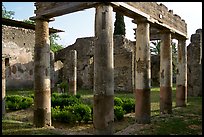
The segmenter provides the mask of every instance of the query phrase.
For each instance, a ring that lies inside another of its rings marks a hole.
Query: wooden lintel
[[[94,7],[95,5],[99,3],[100,2],[66,2],[68,3],[63,3],[63,5],[59,5],[51,9],[45,10],[40,13],[38,13],[36,17],[34,17],[35,19],[38,18],[44,17],[49,18],[59,16],[70,13],[79,11],[90,8]]]

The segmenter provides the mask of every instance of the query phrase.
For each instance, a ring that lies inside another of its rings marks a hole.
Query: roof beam
[[[79,11],[93,7],[100,2],[62,2],[61,5],[59,1],[59,4],[53,8],[43,10],[42,12],[38,12],[37,15],[37,16],[29,18],[33,20],[40,18],[50,18],[63,15],[66,14],[75,12]]]

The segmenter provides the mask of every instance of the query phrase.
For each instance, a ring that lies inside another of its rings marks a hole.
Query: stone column
[[[168,113],[168,114],[172,113],[172,51],[171,40],[171,36],[170,32],[166,31],[162,31],[164,32],[161,32],[161,37],[160,54],[160,112],[161,114]]]
[[[135,88],[135,92],[136,98],[135,96],[136,101],[135,110],[135,114],[136,122],[139,123],[145,124],[146,123],[150,123],[150,95],[151,83],[150,56],[150,45],[149,41],[150,37],[150,33],[149,32],[150,26],[148,22],[144,20],[137,21],[136,37],[137,35],[136,42],[135,63],[135,83],[136,81]]]
[[[6,90],[6,86],[5,73],[6,70],[5,65],[5,59],[6,58],[2,57],[2,116],[4,116],[6,112],[5,103]]]
[[[50,46],[48,21],[46,20],[42,20],[38,19],[34,22],[36,22],[35,31],[35,38],[34,57],[34,124],[36,127],[40,127],[51,126],[51,101],[50,82]]]
[[[186,106],[187,94],[187,52],[186,39],[178,39],[178,48],[177,65],[177,69],[176,86],[176,105],[177,107],[181,107]]]
[[[69,85],[68,83],[69,87],[69,93],[72,95],[76,95],[77,85],[77,51],[75,50],[71,50],[69,53],[69,73],[68,77]]]
[[[5,100],[6,94],[6,66],[9,66],[9,55],[7,55],[3,54],[2,57],[2,115],[3,117],[6,113],[6,98]]]
[[[50,70],[51,84],[51,93],[55,92],[54,91],[55,83],[55,74],[54,65],[55,61],[54,52],[50,51]]]
[[[94,59],[94,95],[93,116],[93,120],[94,130],[95,134],[113,134],[114,111],[114,70],[113,49],[113,38],[112,19],[112,15],[113,9],[111,6],[107,5],[101,5],[103,4],[96,6],[95,23],[95,38]]]

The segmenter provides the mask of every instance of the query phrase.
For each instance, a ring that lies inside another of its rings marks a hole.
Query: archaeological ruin
[[[135,122],[143,124],[151,123],[151,106],[150,97],[152,84],[151,81],[156,79],[160,87],[160,114],[172,114],[172,86],[173,82],[172,65],[172,47],[171,43],[174,38],[178,41],[178,46],[176,74],[176,107],[185,107],[186,105],[188,96],[202,96],[202,29],[198,29],[191,37],[191,43],[186,47],[187,33],[187,25],[179,15],[175,14],[164,5],[153,2],[35,2],[35,16],[29,18],[35,21],[36,25],[33,25],[18,21],[3,19],[2,32],[2,48],[3,52],[2,59],[2,114],[5,114],[5,101],[6,89],[25,88],[33,88],[35,97],[34,102],[34,109],[33,126],[40,127],[52,126],[51,115],[51,94],[59,81],[68,81],[70,94],[76,95],[78,88],[93,89],[93,120],[94,134],[114,134],[114,93],[120,91],[133,92],[136,101],[135,108]],[[78,38],[75,43],[55,53],[50,51],[50,46],[49,35],[52,33],[62,32],[62,30],[53,29],[49,28],[49,22],[54,21],[56,17],[87,9],[90,8],[95,8],[95,37]],[[120,35],[113,36],[112,17],[112,12],[120,12],[126,16],[132,18],[132,21],[135,25],[135,37],[136,41],[131,41]],[[161,40],[160,52],[160,56],[151,56],[150,49],[150,40]]]
[[[5,112],[5,102],[6,88],[7,90],[16,89],[33,89],[33,76],[34,71],[33,67],[34,65],[34,61],[33,56],[34,56],[35,34],[35,25],[30,24],[20,21],[2,18],[2,109],[3,115]],[[60,30],[54,29],[50,28],[49,30],[51,35],[52,33],[63,32]]]
[[[6,88],[9,89],[20,89],[22,88],[33,89],[33,69],[34,61],[33,57],[34,55],[35,35],[35,25],[30,24],[20,21],[2,18],[2,53],[10,56],[9,60],[10,64],[7,68],[6,71]],[[50,34],[60,32],[63,30],[59,30],[50,28]]]
[[[188,78],[187,86],[188,92],[187,96],[193,96],[197,97],[198,96],[202,96],[202,29],[197,29],[195,33],[196,34],[192,34],[190,39],[191,43],[187,46],[187,80]]]
[[[113,111],[114,101],[114,54],[112,22],[112,12],[115,11],[120,12],[124,15],[133,19],[133,23],[137,24],[136,33],[136,40],[134,56],[134,84],[134,92],[137,103],[135,109],[135,118],[137,123],[150,123],[151,119],[150,112],[151,70],[149,41],[152,39],[161,39],[160,70],[160,108],[161,114],[166,113],[172,113],[172,100],[171,96],[172,88],[172,72],[171,39],[178,39],[178,59],[176,99],[177,106],[185,106],[187,87],[187,54],[185,42],[187,38],[187,24],[178,15],[174,14],[172,10],[168,10],[168,8],[162,4],[158,4],[155,2],[78,2],[35,2],[36,9],[35,12],[36,16],[29,18],[36,21],[34,56],[34,73],[35,71],[34,82],[35,97],[34,106],[34,124],[37,127],[51,126],[50,81],[50,67],[49,36],[48,25],[50,21],[53,21],[53,17],[55,17],[93,7],[96,9],[95,20],[95,30],[93,59],[94,65],[93,69],[94,73],[93,88],[94,101],[93,110],[93,116],[94,134],[113,134],[114,110]]]

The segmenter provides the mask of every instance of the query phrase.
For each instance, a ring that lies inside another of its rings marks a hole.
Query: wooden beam
[[[66,14],[79,11],[86,9],[91,8],[98,4],[100,2],[68,2],[66,3],[64,2],[60,5],[58,5],[53,8],[48,9],[43,11],[39,13],[36,14],[38,15],[34,17],[30,17],[33,19],[42,18],[50,18],[63,15]]]

